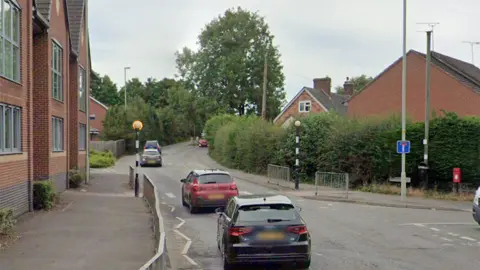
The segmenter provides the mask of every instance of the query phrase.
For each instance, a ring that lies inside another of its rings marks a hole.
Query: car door
[[[224,247],[225,249],[225,244],[228,239],[226,239],[227,235],[228,229],[230,226],[231,220],[234,212],[235,206],[235,201],[232,199],[230,199],[227,205],[225,212],[220,215],[219,220],[219,225],[218,230],[220,240],[221,238],[220,244],[220,248],[222,252],[225,252]]]
[[[193,172],[190,172],[188,176],[185,178],[185,182],[183,184],[183,191],[184,199],[187,201],[189,201],[190,197],[190,193],[191,191],[190,187],[192,182],[192,178]]]

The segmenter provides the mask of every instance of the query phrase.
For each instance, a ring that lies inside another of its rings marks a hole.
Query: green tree
[[[239,8],[229,9],[222,15],[208,23],[198,37],[199,50],[195,52],[187,48],[176,54],[178,75],[184,82],[186,87],[193,90],[196,97],[201,97],[213,100],[209,105],[214,107],[212,111],[234,113],[241,115],[250,114],[259,114],[261,110],[262,99],[263,71],[264,61],[266,55],[268,64],[267,91],[267,117],[272,119],[279,113],[281,105],[285,99],[283,67],[280,62],[280,54],[278,48],[272,45],[274,37],[270,32],[264,18],[255,13]]]
[[[350,80],[353,83],[354,87],[354,94],[360,91],[361,90],[368,84],[373,80],[373,77],[370,77],[364,74],[361,75],[356,77],[351,77]],[[336,89],[337,94],[342,94],[344,93],[344,89],[343,86],[338,86],[334,89]]]
[[[112,106],[118,104],[122,101],[119,97],[116,84],[112,81],[108,75],[102,77],[96,72],[92,71],[91,78],[91,95],[96,99],[108,106]]]

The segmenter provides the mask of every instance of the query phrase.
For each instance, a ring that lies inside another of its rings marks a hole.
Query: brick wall
[[[309,114],[307,113],[300,113],[299,110],[298,106],[301,101],[307,101],[307,100],[311,101],[311,112],[314,113],[324,112],[324,110],[321,105],[316,102],[312,97],[309,93],[305,91],[299,96],[290,105],[279,118],[276,122],[276,124],[281,125],[291,116],[294,116],[302,114]]]
[[[105,118],[107,113],[107,109],[95,101],[91,99],[90,100],[90,114],[93,114],[97,117],[93,120],[90,120],[90,124],[91,128],[95,128],[99,130],[99,134],[100,136],[95,136],[91,139],[98,142],[101,138],[100,137],[102,135],[103,127],[103,122]]]

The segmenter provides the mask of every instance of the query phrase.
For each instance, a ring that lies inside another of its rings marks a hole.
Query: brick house
[[[67,176],[68,170],[75,167],[86,168],[87,132],[86,127],[88,106],[86,100],[89,91],[90,57],[88,41],[87,0],[0,0],[0,7],[4,20],[9,20],[9,24],[0,29],[1,54],[0,63],[0,208],[13,207],[17,215],[32,210],[32,181],[52,178],[58,192],[68,188]]]
[[[432,52],[430,109],[438,114],[443,110],[455,112],[460,116],[480,115],[480,69],[473,65],[462,61],[436,52]],[[401,99],[402,57],[400,57],[359,92],[351,97],[346,103],[348,104],[347,115],[351,117],[360,117],[388,115],[394,113],[401,114]],[[426,55],[411,49],[407,54],[407,98],[406,103],[408,116],[415,121],[424,121],[425,115],[425,95]]]
[[[328,112],[336,112],[343,115],[346,111],[345,105],[342,103],[345,101],[353,94],[353,84],[347,79],[344,85],[344,95],[341,95],[331,92],[331,79],[328,77],[313,79],[313,87],[303,87],[289,103],[284,108],[279,115],[275,118],[273,122],[284,127],[286,127],[292,123],[297,116],[313,113]]]
[[[90,96],[90,115],[95,116],[94,120],[90,120],[90,137],[91,141],[97,141],[101,140],[102,133],[103,129],[103,122],[106,116],[108,109],[108,107],[99,101],[94,98],[95,97]]]

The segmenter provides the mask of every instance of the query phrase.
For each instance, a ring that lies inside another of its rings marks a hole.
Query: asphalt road
[[[302,215],[306,221],[312,237],[312,270],[381,269],[390,270],[450,269],[477,270],[480,264],[480,226],[472,221],[471,213],[394,208],[315,201],[289,196],[302,210]],[[164,168],[142,168],[141,171],[151,177],[160,190],[162,213],[167,231],[167,246],[172,269],[196,269],[215,270],[222,269],[220,256],[216,246],[216,215],[213,211],[192,215],[181,204],[181,180],[193,169],[212,168],[204,164],[212,164],[205,149],[185,144],[164,147]],[[236,181],[241,194],[276,193],[280,192],[237,179]],[[128,157],[120,160],[115,169],[122,173],[126,172],[127,163],[134,163],[134,157]]]

